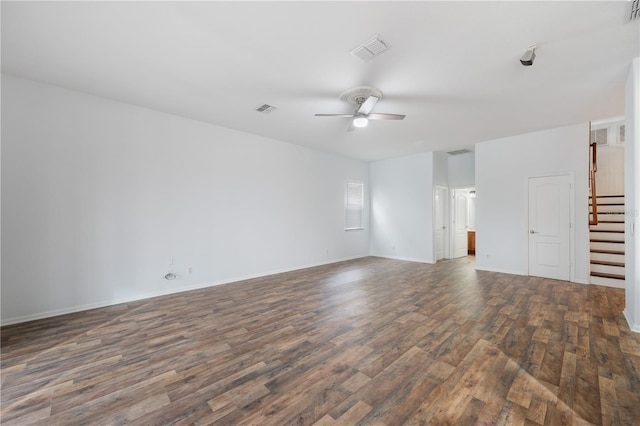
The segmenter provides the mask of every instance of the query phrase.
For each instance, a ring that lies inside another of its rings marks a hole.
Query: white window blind
[[[345,230],[363,229],[363,217],[364,195],[364,186],[363,182],[347,181],[345,183]]]

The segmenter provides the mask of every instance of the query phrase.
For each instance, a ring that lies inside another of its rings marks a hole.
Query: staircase
[[[621,288],[625,287],[624,222],[624,216],[625,208],[624,195],[602,195],[596,197],[596,210],[593,209],[593,198],[589,196],[590,232],[590,273],[591,277],[590,282],[594,284]],[[596,220],[592,219],[595,211]]]

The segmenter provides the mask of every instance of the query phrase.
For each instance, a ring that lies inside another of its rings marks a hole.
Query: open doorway
[[[449,258],[449,232],[447,231],[448,227],[449,197],[448,198],[449,190],[447,187],[439,186],[435,186],[434,195],[434,250],[436,262],[445,258]]]
[[[450,247],[450,258],[457,258],[475,254],[476,249],[475,240],[475,222],[476,200],[476,192],[475,187],[452,189],[450,223]]]

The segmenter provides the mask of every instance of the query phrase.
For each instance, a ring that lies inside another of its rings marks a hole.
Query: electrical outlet
[[[188,266],[187,268],[187,272],[188,274],[192,274],[193,272],[193,268],[192,266]]]

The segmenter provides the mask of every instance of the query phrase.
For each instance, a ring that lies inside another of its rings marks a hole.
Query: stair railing
[[[591,217],[589,220],[590,225],[598,225],[597,198],[596,183],[597,161],[597,143],[590,143],[589,150],[589,187],[591,195]]]

